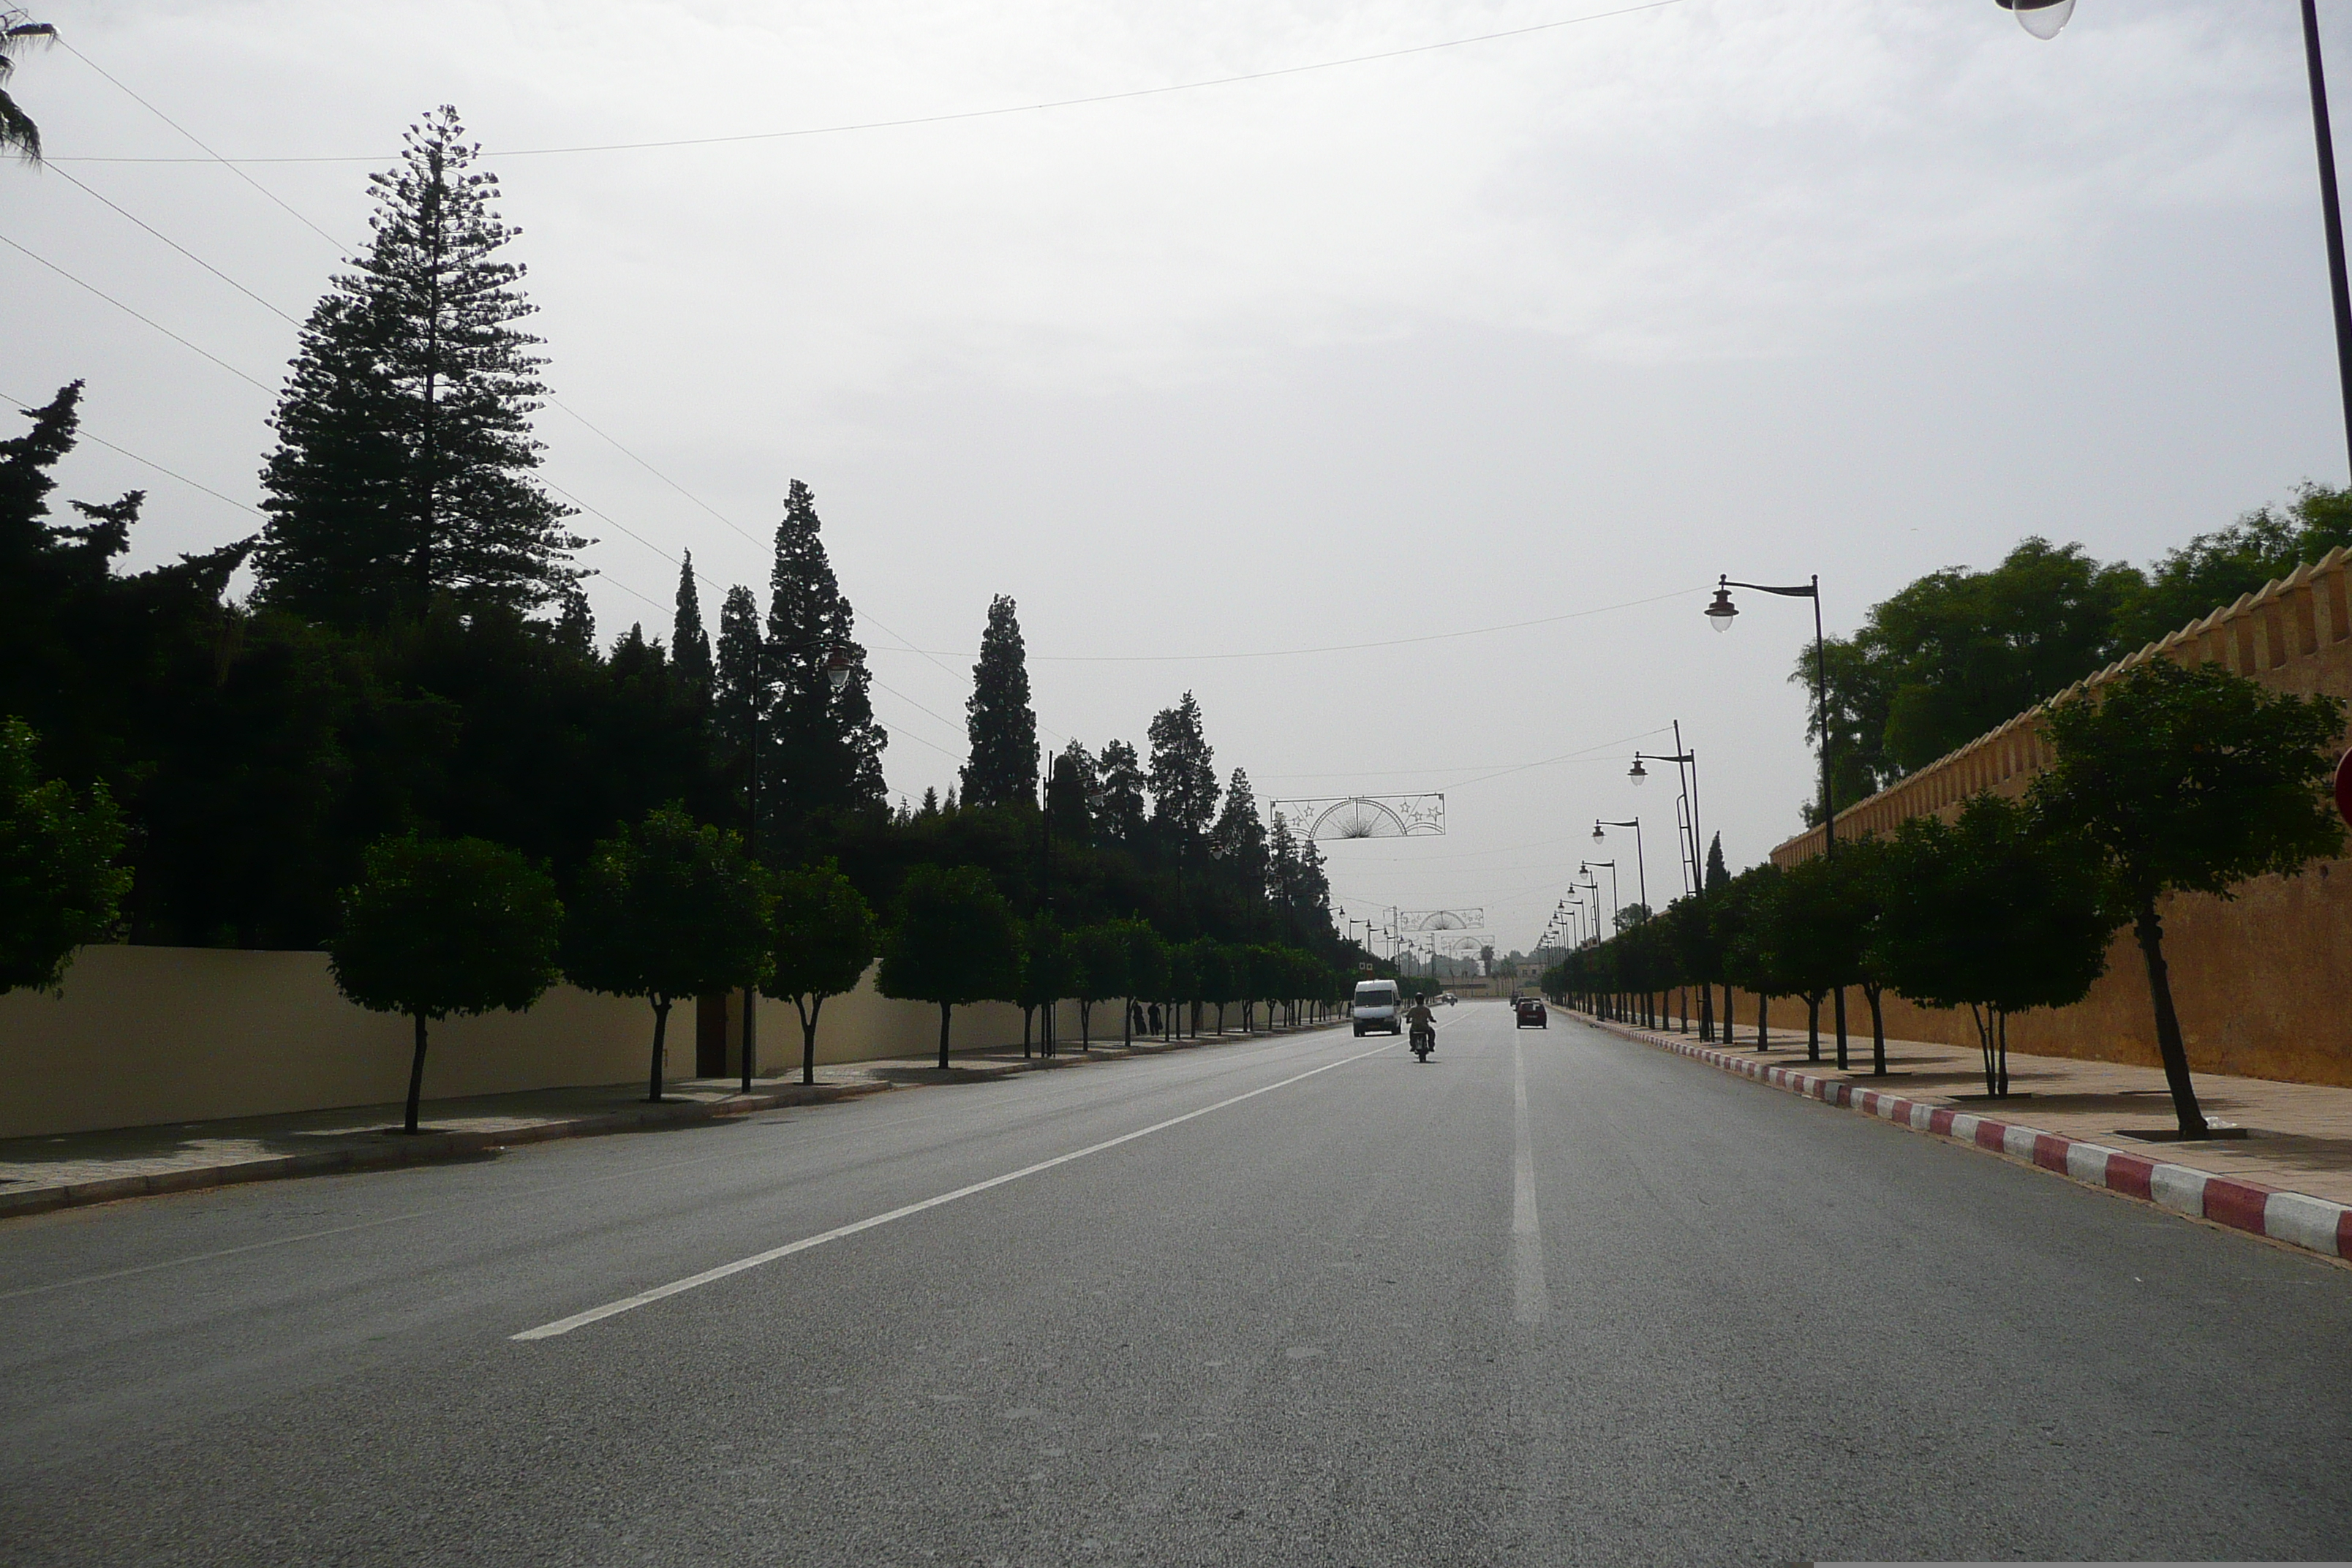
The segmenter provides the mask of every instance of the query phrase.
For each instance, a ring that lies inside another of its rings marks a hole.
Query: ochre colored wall
[[[2240,886],[2231,900],[2186,894],[2162,905],[2172,988],[2194,1069],[2352,1087],[2352,1014],[2346,990],[2352,974],[2352,859],[2316,863],[2294,878],[2265,877]],[[2149,657],[2221,664],[2275,689],[2352,698],[2352,561],[2341,549],[2087,679],[2067,695],[2095,686]],[[2021,795],[2048,755],[2038,707],[1838,815],[1841,839],[1889,831],[1907,817],[1929,811],[1949,816],[1978,789]],[[2128,930],[2110,948],[2107,972],[2081,1004],[2013,1017],[2009,1043],[2023,1052],[2155,1065],[2158,1059],[2145,968]],[[1884,1004],[1889,1036],[1973,1046],[1975,1030],[1965,1012],[1937,1012],[1888,996]],[[1787,866],[1821,853],[1823,835],[1816,828],[1775,848],[1771,859]],[[1803,1027],[1804,1007],[1785,1000],[1772,1007],[1772,1026]],[[1850,998],[1850,1026],[1867,1036],[1867,1014],[1857,993]],[[1743,1028],[1753,1022],[1752,1002],[1741,1001]]]
[[[0,998],[0,1138],[387,1103],[404,1096],[414,1038],[408,1019],[361,1010],[335,991],[323,953],[105,945],[79,950],[58,997],[18,991]],[[643,1083],[650,1064],[652,1013],[645,1000],[605,997],[560,985],[527,1013],[446,1019],[432,1025],[424,1093],[439,1098],[581,1085]],[[927,1056],[937,1050],[937,1007],[878,996],[870,972],[856,992],[827,1001],[819,1016],[820,1063]],[[956,1049],[1018,1045],[1023,1032],[1019,1008],[988,1004],[955,1009],[950,1043]],[[771,1074],[799,1063],[802,1036],[790,1003],[764,1000],[759,1011],[758,1067]],[[695,1075],[698,1007],[690,999],[671,1009],[664,1073],[673,1079]],[[1118,1038],[1120,1004],[1098,1003],[1092,1013],[1096,1038]],[[729,1071],[740,1070],[740,995],[729,1001]],[[1079,1041],[1078,1008],[1062,1004],[1058,1037],[1070,1048]]]

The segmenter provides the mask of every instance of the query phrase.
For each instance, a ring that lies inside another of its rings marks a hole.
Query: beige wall
[[[2172,986],[2192,1067],[2198,1070],[2352,1086],[2352,859],[2317,863],[2294,878],[2265,877],[2241,886],[2231,901],[2196,894],[2170,899],[2162,906]],[[2340,549],[2078,684],[2079,693],[2149,658],[2218,663],[2275,689],[2352,700],[2352,563]],[[1909,816],[1932,812],[1950,816],[1968,795],[1983,789],[2020,796],[2049,755],[2039,707],[1837,815],[1841,838],[1889,831]],[[2010,1044],[2023,1052],[2156,1065],[2158,1058],[2144,963],[2127,930],[2111,946],[2107,971],[2082,1004],[2013,1018]],[[1888,1031],[1893,1036],[1973,1046],[1976,1034],[1966,1013],[1927,1010],[1891,996],[1885,1000]],[[1786,866],[1820,854],[1823,837],[1818,827],[1777,847],[1770,858]],[[1773,1026],[1803,1026],[1802,1005],[1783,1001],[1772,1009]],[[1743,1030],[1753,1025],[1753,1003],[1741,1001]],[[1856,995],[1851,1003],[1866,1034],[1867,1016]]]
[[[414,1037],[409,1019],[363,1011],[337,993],[321,953],[101,945],[79,951],[59,997],[16,991],[0,998],[0,1138],[384,1103],[404,1097]],[[528,1012],[444,1020],[432,1026],[424,1093],[440,1098],[579,1085],[642,1082],[650,1063],[652,1010],[644,1000],[604,997],[562,986]],[[935,1052],[938,1009],[879,997],[869,974],[857,992],[827,1001],[819,1022],[819,1061],[830,1064]],[[1020,1010],[1003,1004],[957,1008],[951,1042],[957,1049],[1019,1044]],[[801,1034],[790,1003],[762,1002],[759,1020],[760,1065],[770,1074],[798,1064]],[[667,1033],[666,1077],[690,1077],[696,1068],[697,1008],[690,1001],[673,1007]],[[1119,1004],[1101,1003],[1093,1011],[1097,1037],[1118,1037]],[[1077,1007],[1063,1005],[1060,1035],[1071,1046],[1078,1040]],[[740,1040],[740,997],[730,1005],[730,1040]]]

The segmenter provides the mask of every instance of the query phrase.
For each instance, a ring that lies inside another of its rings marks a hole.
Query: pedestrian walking
[[[1160,1005],[1155,1002],[1149,1006],[1149,1033],[1157,1034],[1161,1033],[1161,1014]]]

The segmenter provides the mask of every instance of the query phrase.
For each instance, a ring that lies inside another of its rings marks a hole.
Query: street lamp
[[[2301,0],[2301,12],[2339,363],[2339,379],[2348,452],[2352,452],[2352,289],[2348,289],[2333,139],[2327,105],[2315,0]],[[2025,31],[2041,39],[2053,39],[2072,16],[2074,0],[1995,0],[2004,9],[2011,10]]]
[[[1832,787],[1832,728],[1827,706],[1825,644],[1817,574],[1804,585],[1780,586],[1732,582],[1721,574],[1715,599],[1705,612],[1717,631],[1727,630],[1738,612],[1730,598],[1730,588],[1737,587],[1782,596],[1807,598],[1812,602],[1816,636],[1816,690],[1821,765],[1821,811],[1824,839],[1824,857],[1833,858],[1836,853],[1835,814]],[[1847,1021],[1843,986],[1832,990],[1838,1066],[1843,1071],[1847,1062]],[[1883,1073],[1885,1066],[1881,1058],[1874,1069]]]
[[[1704,885],[1695,751],[1685,750],[1680,739],[1678,720],[1672,721],[1675,743],[1675,752],[1663,755],[1635,752],[1627,778],[1638,789],[1649,778],[1644,761],[1670,762],[1676,766],[1679,787],[1676,807],[1678,834],[1684,841],[1686,892],[1703,892]]]
[[[1613,858],[1609,860],[1595,860],[1583,863],[1579,868],[1589,875],[1592,868],[1601,867],[1611,869],[1612,878],[1611,930],[1614,931],[1620,907],[1618,877],[1616,864]]]
[[[1640,818],[1636,817],[1626,821],[1596,820],[1593,831],[1593,838],[1597,843],[1604,840],[1604,829],[1610,827],[1631,827],[1636,834],[1637,881],[1637,892],[1644,911],[1652,913],[1646,893],[1645,857],[1643,850]]]

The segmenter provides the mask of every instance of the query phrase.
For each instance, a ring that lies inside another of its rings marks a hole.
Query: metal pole
[[[1646,869],[1639,816],[1633,819],[1636,838],[1637,866],[1637,889],[1645,913],[1652,913],[1646,895]]]
[[[1819,717],[1825,858],[1834,858],[1836,847],[1830,716],[1827,706],[1825,649],[1818,574],[1812,577],[1816,626],[1817,698]],[[1837,986],[1832,992],[1836,1057],[1841,1070],[1845,1070],[1849,1061],[1848,1024],[1844,986]],[[1883,1049],[1874,1047],[1874,1072],[1882,1074],[1886,1070]]]
[[[754,662],[755,689],[751,695],[751,745],[747,783],[748,819],[746,851],[755,867],[758,863],[758,795],[761,706],[764,684],[758,674],[764,658]],[[756,1053],[756,984],[743,988],[743,1014],[740,1046],[740,1091],[747,1095],[751,1091]]]
[[[2327,107],[2315,0],[2302,0],[2302,17],[2320,181],[2339,366],[2339,380],[2347,430],[2347,456],[2352,456],[2352,289],[2347,289],[2347,268],[2330,118]]]

